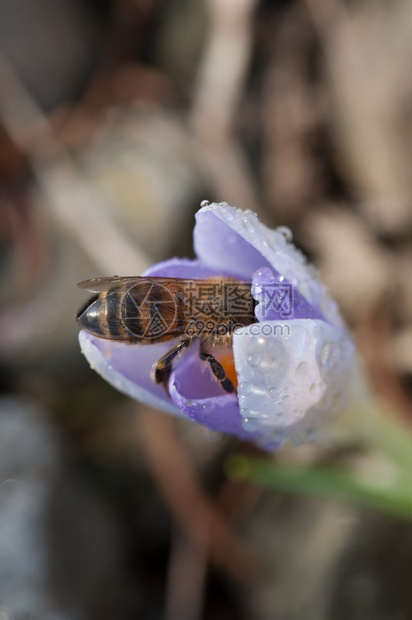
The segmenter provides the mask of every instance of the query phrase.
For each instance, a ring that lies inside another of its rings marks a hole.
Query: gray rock
[[[0,399],[0,618],[18,620],[80,620],[97,616],[105,603],[109,613],[108,592],[111,591],[110,600],[115,599],[116,585],[118,581],[120,556],[119,532],[112,514],[93,488],[89,489],[85,482],[68,467],[70,461],[56,432],[43,412],[30,405],[11,399]]]

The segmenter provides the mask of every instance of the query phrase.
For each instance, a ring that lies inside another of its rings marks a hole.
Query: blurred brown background
[[[412,528],[405,523],[338,503],[289,497],[225,479],[222,463],[229,452],[251,448],[147,410],[117,393],[90,370],[79,351],[74,315],[85,296],[75,287],[78,280],[101,275],[139,275],[148,264],[175,255],[192,257],[191,232],[200,200],[222,201],[255,211],[268,226],[290,225],[296,241],[314,261],[356,335],[371,385],[403,416],[411,418],[412,328],[412,71],[412,4],[404,0],[55,0],[0,0],[0,620],[72,620],[114,618],[121,620],[344,620],[406,620],[412,617],[409,570],[412,560]]]

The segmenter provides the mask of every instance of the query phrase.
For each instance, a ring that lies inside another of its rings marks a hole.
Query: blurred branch
[[[165,620],[200,620],[202,616],[202,610],[207,568],[207,556],[206,551],[207,547],[206,532],[203,548],[195,547],[190,539],[176,527],[173,529],[171,555],[169,564]]]
[[[359,205],[374,228],[386,234],[404,234],[406,228],[411,229],[412,223],[410,204],[410,113],[404,102],[410,99],[411,85],[409,59],[411,54],[412,8],[409,2],[384,3],[362,2],[345,4],[342,0],[305,0],[324,51],[326,69],[330,84],[329,89],[333,104],[334,139],[337,144],[335,155],[339,160],[341,171],[361,199]],[[371,58],[375,62],[371,71]]]
[[[393,326],[388,312],[383,308],[374,315],[370,314],[357,324],[357,343],[368,370],[368,375],[375,392],[385,399],[390,405],[394,413],[411,427],[412,421],[412,405],[407,392],[396,370],[394,359],[394,341]]]
[[[219,197],[241,208],[258,210],[258,197],[253,177],[247,161],[233,129],[233,121],[237,116],[237,107],[243,90],[252,44],[252,19],[257,0],[209,0],[207,4],[209,9],[210,27],[209,37],[199,71],[197,87],[194,94],[191,121],[192,130],[202,162],[206,167]]]
[[[146,455],[160,492],[177,522],[187,536],[201,553],[206,550],[212,561],[236,579],[243,579],[256,570],[256,560],[245,544],[239,541],[219,511],[201,487],[193,470],[193,466],[183,448],[177,433],[175,419],[151,409],[146,409],[142,412],[141,421],[144,438],[143,445],[146,451]]]
[[[56,139],[49,123],[20,81],[5,57],[0,53],[0,120],[12,138],[27,154],[36,180],[44,195],[52,218],[75,239],[87,256],[95,263],[98,270],[108,274],[115,273],[130,275],[141,273],[150,263],[149,259],[127,239],[105,206],[104,199],[95,188],[91,186],[77,168],[69,154]]]

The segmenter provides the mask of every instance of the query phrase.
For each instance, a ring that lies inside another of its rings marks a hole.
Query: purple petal
[[[174,258],[150,267],[144,275],[188,279],[206,279],[214,276],[229,275],[251,282],[253,296],[258,303],[255,314],[260,322],[242,330],[234,335],[234,354],[239,383],[238,394],[228,394],[214,378],[207,363],[200,360],[197,343],[193,345],[176,360],[169,382],[170,398],[161,386],[154,384],[151,378],[152,366],[177,340],[151,345],[132,345],[99,338],[83,331],[79,335],[81,347],[91,366],[116,388],[135,399],[204,425],[212,430],[255,441],[267,449],[275,449],[286,437],[297,443],[311,440],[330,416],[344,406],[345,393],[354,356],[353,349],[336,306],[303,256],[280,230],[271,231],[261,224],[251,211],[243,212],[224,204],[203,207],[197,214],[194,235],[195,250],[200,260]],[[285,335],[283,331],[285,324],[293,330]]]
[[[222,274],[222,270],[216,270],[203,264],[198,260],[193,260],[186,258],[174,258],[155,264],[146,270],[143,275],[145,276],[178,278],[187,279],[205,279]]]
[[[80,344],[83,352],[92,367],[106,380],[113,386],[136,400],[140,401],[182,417],[186,417],[179,407],[174,404],[162,386],[154,384],[151,377],[151,370],[154,362],[173,346],[176,341],[170,341],[149,346],[129,344],[96,337],[83,330],[79,335]],[[174,258],[151,266],[144,275],[162,277],[174,277],[192,279],[202,279],[221,274],[195,260]],[[207,394],[201,391],[197,395],[198,400],[209,394],[222,394],[222,389],[219,383],[210,379],[210,371],[206,370],[202,375],[208,385]],[[237,411],[238,426],[242,422],[238,409],[236,395],[227,395]],[[189,377],[189,381],[196,389],[202,387]],[[178,369],[184,361],[184,356],[175,362]],[[250,435],[246,431],[243,435]]]
[[[172,345],[173,341],[146,346],[142,345],[133,345],[96,337],[82,330],[79,335],[80,346],[91,367],[118,390],[136,400],[169,412],[178,416],[184,417],[181,412],[171,401],[163,387],[154,383],[151,378],[151,368],[154,362],[166,352]]]
[[[287,437],[296,444],[318,438],[319,432],[334,415],[345,408],[355,359],[354,345],[342,331],[321,320],[293,319],[285,322],[270,321],[253,325],[235,333],[233,343],[235,362],[239,380],[238,393],[241,413],[247,427],[270,440],[281,441]]]
[[[192,421],[202,424],[212,430],[233,435],[241,439],[255,441],[259,438],[258,434],[247,431],[243,426],[243,420],[240,414],[238,402],[236,394],[225,393],[219,382],[213,378],[208,364],[200,360],[197,347],[193,347],[177,364],[171,376],[169,383],[169,389],[172,400]]]
[[[200,210],[196,215],[196,225],[194,231],[194,246],[195,252],[202,262],[222,274],[222,268],[240,278],[251,281],[254,272],[263,267],[270,267],[270,263],[263,257],[261,252],[247,239],[230,226],[234,218],[231,214],[235,211],[232,207],[226,206],[218,212],[206,207]]]
[[[207,279],[211,277],[222,276],[230,276],[239,278],[239,275],[224,266],[218,269],[206,265],[197,259],[179,258],[176,257],[156,264],[147,269],[143,275],[157,277],[173,277],[185,279]]]
[[[258,303],[255,309],[255,314],[259,321],[284,321],[290,319],[305,318],[325,320],[320,310],[315,306],[310,305],[294,286],[283,277],[276,274],[270,268],[264,268],[253,274],[252,287],[252,294],[254,298]]]
[[[340,328],[344,327],[337,305],[329,296],[325,288],[318,279],[315,270],[307,263],[303,254],[278,230],[271,230],[259,222],[255,214],[250,211],[242,211],[224,203],[220,204],[213,203],[200,209],[196,215],[196,225],[194,231],[194,245],[196,254],[204,264],[222,273],[223,268],[244,279],[252,281],[253,273],[263,268],[271,268],[276,276],[283,276],[299,293],[307,303],[320,311],[328,322]]]

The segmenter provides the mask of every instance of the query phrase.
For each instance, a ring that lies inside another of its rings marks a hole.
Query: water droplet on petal
[[[254,283],[253,285],[252,283],[251,292],[252,296],[255,297],[261,294],[262,292],[262,285]]]
[[[192,402],[194,401],[189,400],[187,402],[186,400],[186,405],[188,408],[192,407],[194,403]]]
[[[243,219],[243,224],[246,230],[250,233],[252,233],[256,231],[257,220],[255,215],[251,212],[246,214],[245,215]]]
[[[303,361],[297,366],[297,367],[294,374],[294,381],[299,384],[302,383],[306,376],[307,376],[308,366],[307,362]]]
[[[235,209],[232,207],[231,207],[225,203],[225,206],[222,212],[223,217],[228,221],[232,221],[234,219],[235,215]]]
[[[252,391],[253,387],[253,385],[249,382],[241,382],[239,386],[239,391],[243,393],[241,394],[248,394]]]
[[[286,242],[285,237],[281,234],[275,231],[270,231],[267,236],[267,240],[270,247],[276,252],[283,248],[285,246]]]
[[[249,356],[248,357],[248,364],[253,367],[257,367],[259,364],[261,360],[261,356],[258,354],[253,354]]]
[[[293,234],[289,227],[285,226],[278,226],[276,229],[276,231],[282,234],[287,242],[292,242],[293,238]]]
[[[273,387],[269,389],[269,394],[272,399],[276,399],[279,397],[280,393],[280,389],[277,387]]]
[[[323,328],[320,326],[315,326],[313,329],[313,337],[316,339],[321,339],[323,335]]]
[[[254,432],[259,430],[259,424],[253,419],[246,417],[242,420],[242,426],[246,431],[250,432]]]
[[[272,270],[271,269],[267,267],[263,267],[257,271],[257,277],[262,278],[264,278],[268,280],[273,280],[276,278],[275,277]]]
[[[210,202],[207,200],[203,200],[200,204],[201,207],[204,207],[209,206]]]
[[[332,367],[340,358],[341,354],[341,350],[338,344],[334,342],[326,342],[323,347],[321,353],[320,357],[321,363],[325,366]]]

